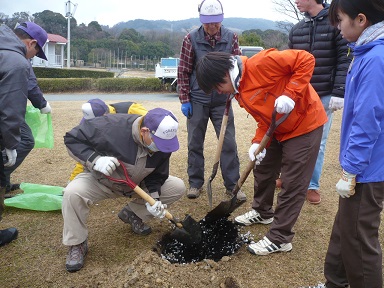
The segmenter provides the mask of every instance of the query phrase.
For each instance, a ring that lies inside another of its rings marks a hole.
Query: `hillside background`
[[[132,20],[125,22],[121,22],[117,24],[110,28],[107,26],[101,26],[105,29],[110,29],[117,33],[121,33],[125,29],[134,29],[140,32],[155,31],[165,31],[179,33],[186,33],[192,29],[200,26],[201,24],[199,18],[192,18],[188,19],[176,21],[156,20],[146,20],[140,19]],[[258,18],[224,18],[222,24],[226,27],[240,34],[244,31],[249,30],[254,30],[259,29],[263,31],[271,29],[272,30],[278,30],[284,32],[283,29],[279,28],[279,22]]]
[[[199,18],[193,18],[175,21],[137,19],[118,23],[112,27],[99,24],[96,20],[87,25],[78,23],[74,17],[70,22],[71,40],[70,44],[71,62],[75,64],[84,61],[84,66],[106,68],[117,67],[123,63],[128,63],[133,68],[146,67],[151,70],[161,57],[179,57],[182,40],[187,33],[201,25]],[[287,34],[292,23],[282,22],[256,18],[225,18],[223,22],[224,26],[236,32],[239,36],[240,45],[259,46],[266,48],[287,49]],[[0,21],[13,29],[17,23],[32,21],[43,27],[48,33],[60,35],[67,38],[68,28],[68,21],[62,14],[47,10],[30,15],[28,12],[17,12],[10,16],[5,14],[0,11]]]

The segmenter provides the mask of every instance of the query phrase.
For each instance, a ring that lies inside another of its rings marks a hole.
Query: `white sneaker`
[[[276,244],[272,243],[266,236],[263,239],[256,243],[250,244],[247,248],[248,251],[253,254],[258,255],[266,255],[277,252],[288,252],[292,250],[292,244],[290,243]]]
[[[310,286],[300,287],[303,288],[326,288],[326,285],[322,283],[317,284],[319,285],[314,286]]]
[[[236,224],[244,226],[248,226],[254,224],[268,224],[272,223],[274,218],[263,219],[257,211],[253,210],[249,211],[244,214],[236,217],[234,221],[235,223]]]

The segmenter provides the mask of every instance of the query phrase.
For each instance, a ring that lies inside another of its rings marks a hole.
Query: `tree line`
[[[133,68],[134,64],[138,68],[139,62],[143,68],[143,61],[152,65],[158,61],[161,57],[178,57],[180,52],[181,42],[186,33],[165,31],[147,31],[141,33],[134,29],[130,29],[126,28],[118,32],[112,27],[100,25],[97,21],[93,21],[86,25],[84,23],[78,24],[75,18],[71,18],[70,22],[71,42],[71,57],[74,61],[79,60],[84,60],[87,65],[93,65],[97,63],[100,67],[127,66]],[[0,12],[0,21],[13,29],[17,23],[21,23],[25,21],[32,21],[38,24],[51,34],[57,34],[67,38],[68,24],[68,20],[61,14],[47,10],[30,15],[28,12],[18,12],[10,16]],[[288,40],[287,34],[277,30],[266,30],[254,29],[243,31],[239,36],[239,41],[240,45],[259,46],[266,48],[286,49]],[[290,0],[279,0],[282,1],[292,1]]]

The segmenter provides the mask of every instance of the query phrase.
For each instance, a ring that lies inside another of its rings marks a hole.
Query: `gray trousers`
[[[263,218],[275,217],[266,235],[268,239],[277,244],[286,243],[290,243],[294,236],[293,227],[297,220],[305,200],[308,187],[316,161],[322,136],[323,126],[322,126],[306,134],[281,142],[273,138],[269,146],[266,150],[266,155],[259,165],[256,165],[253,171],[254,177],[254,198],[252,206]],[[275,211],[273,209],[273,204],[277,175],[281,171],[282,186],[277,198],[277,203]]]
[[[88,236],[88,230],[86,223],[90,209],[90,205],[106,199],[124,197],[121,192],[113,191],[98,182],[96,178],[89,172],[82,172],[75,179],[70,182],[64,190],[62,205],[62,213],[64,221],[63,232],[63,244],[68,246],[77,245],[86,240]],[[182,197],[186,190],[184,182],[179,178],[170,175],[161,188],[160,201],[164,204],[170,205]],[[127,204],[132,211],[145,222],[154,217],[147,211],[144,200],[140,198],[135,198]]]
[[[225,109],[225,105],[217,106],[204,106],[198,103],[192,103],[193,114],[191,118],[187,120],[188,140],[188,174],[190,187],[199,188],[204,185],[204,142],[207,129],[208,121],[210,119],[214,127],[217,137],[219,137],[221,125]],[[226,189],[232,190],[235,186],[240,176],[239,173],[239,161],[235,134],[234,117],[232,107],[230,107],[227,126],[220,158],[220,166],[222,175]],[[208,143],[208,145],[213,145],[217,146],[217,142],[213,143]]]
[[[340,288],[344,287],[357,288],[383,288],[382,271],[382,252],[378,236],[378,232],[381,220],[380,215],[383,208],[384,192],[384,182],[378,182],[376,183],[357,183],[355,190],[355,194],[349,198],[339,198],[339,207],[335,218],[328,249],[325,260],[324,271],[327,288]]]

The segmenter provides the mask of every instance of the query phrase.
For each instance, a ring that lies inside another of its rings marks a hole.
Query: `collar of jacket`
[[[304,19],[305,22],[316,21],[321,21],[328,15],[329,5],[329,4],[324,5],[323,3],[324,8],[316,15],[317,16],[311,17],[308,12],[305,12],[304,15],[305,18]]]

